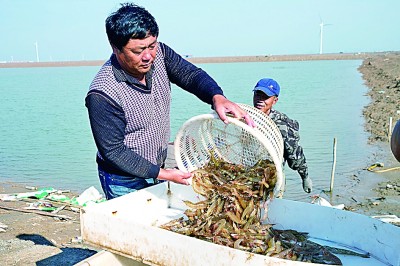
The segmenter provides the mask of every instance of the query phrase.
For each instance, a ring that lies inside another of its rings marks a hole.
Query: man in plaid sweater
[[[159,31],[158,26],[153,16],[145,9],[133,4],[125,3],[106,19],[106,31],[113,53],[110,58],[101,68],[91,83],[85,102],[88,111],[91,128],[98,151],[96,160],[98,164],[99,178],[107,199],[111,199],[155,184],[161,180],[167,180],[180,184],[188,185],[187,179],[191,177],[191,173],[186,173],[176,169],[164,169],[163,167],[167,154],[167,150],[170,133],[170,120],[171,82],[196,96],[205,103],[210,104],[224,122],[227,122],[227,112],[238,118],[244,118],[250,126],[254,126],[254,122],[245,111],[236,104],[225,98],[222,90],[214,80],[204,71],[184,59],[165,44],[157,41]]]

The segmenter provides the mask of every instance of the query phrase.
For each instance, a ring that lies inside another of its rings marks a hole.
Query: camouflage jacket
[[[298,172],[302,179],[307,178],[308,176],[308,169],[305,156],[302,148],[299,144],[300,137],[299,132],[299,123],[295,120],[291,119],[286,115],[276,110],[271,109],[269,116],[277,125],[282,135],[284,143],[284,163],[287,162],[289,167],[294,170]]]

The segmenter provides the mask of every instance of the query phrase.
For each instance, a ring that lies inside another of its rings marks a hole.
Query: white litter
[[[387,223],[391,223],[400,224],[400,218],[395,215],[379,215],[375,216],[370,216],[373,218],[378,219],[382,221]]]
[[[319,195],[314,195],[309,197],[313,198],[312,199],[311,203],[314,204],[316,204],[322,206],[330,207],[343,210],[345,206],[344,204],[334,205],[332,205],[329,201]]]
[[[91,186],[83,192],[80,196],[76,198],[76,200],[80,206],[82,206],[90,202],[95,202],[101,199],[102,199],[102,195],[100,193],[95,187]]]

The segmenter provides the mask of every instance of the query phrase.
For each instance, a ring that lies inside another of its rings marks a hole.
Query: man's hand
[[[157,178],[160,180],[167,180],[178,184],[189,185],[190,185],[190,181],[189,179],[192,175],[191,173],[183,172],[178,169],[160,169],[160,170],[159,174]]]
[[[246,124],[250,126],[251,127],[255,127],[255,124],[250,115],[238,106],[237,104],[232,102],[227,99],[222,95],[215,95],[213,98],[213,106],[219,117],[224,123],[228,123],[227,115],[225,114],[229,113],[233,115],[234,117],[239,119],[244,118],[246,122]]]
[[[311,193],[312,189],[312,181],[309,177],[305,177],[307,178],[302,179],[302,183],[304,191],[307,193]]]

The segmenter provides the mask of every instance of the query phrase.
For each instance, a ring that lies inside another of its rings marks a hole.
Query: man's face
[[[113,50],[122,68],[131,75],[141,80],[143,79],[145,74],[150,70],[151,66],[154,61],[156,55],[157,49],[157,37],[149,36],[144,39],[130,39],[128,43],[120,50],[114,47]]]
[[[269,96],[264,93],[265,92],[259,91],[255,91],[253,97],[253,106],[260,110],[266,114],[268,115],[269,114],[272,107],[278,100],[278,97],[276,96]]]

